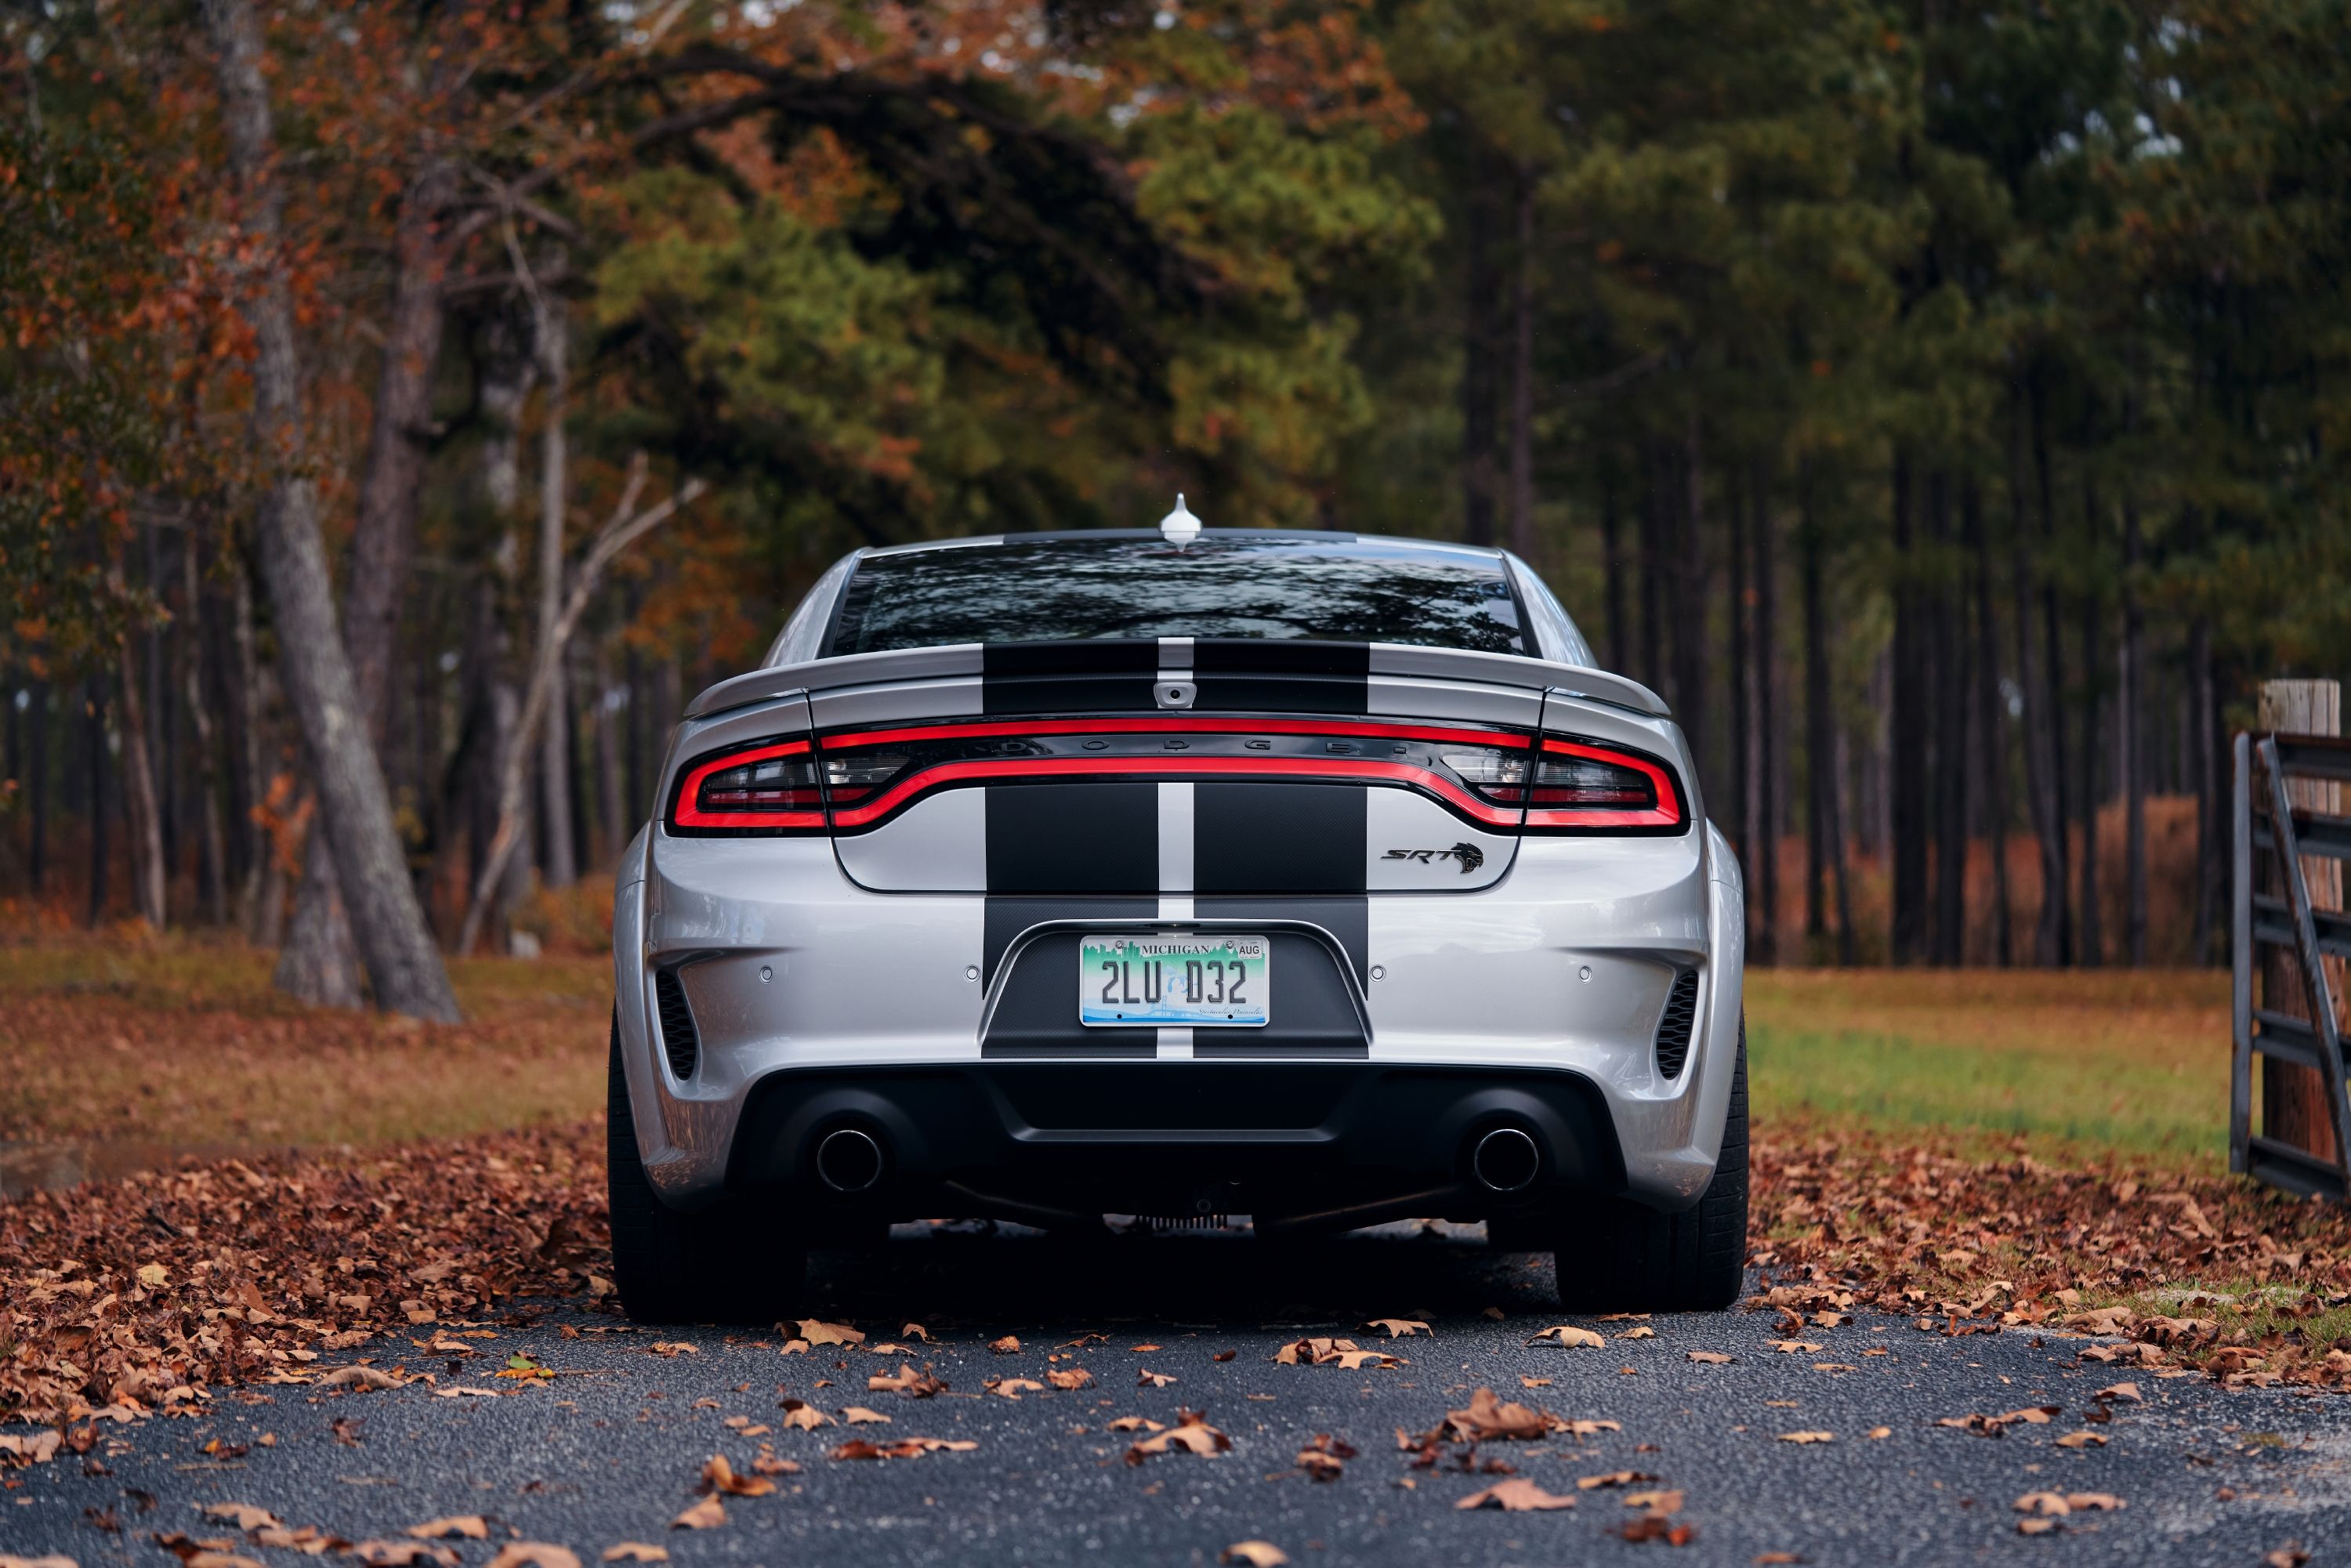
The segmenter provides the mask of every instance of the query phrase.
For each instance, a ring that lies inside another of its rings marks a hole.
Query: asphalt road
[[[203,1416],[111,1427],[92,1453],[12,1472],[0,1500],[0,1552],[170,1566],[155,1535],[233,1536],[197,1506],[235,1500],[350,1539],[390,1538],[439,1515],[485,1514],[490,1539],[450,1542],[471,1568],[515,1536],[569,1546],[587,1563],[623,1540],[665,1545],[674,1563],[1212,1563],[1235,1542],[1266,1540],[1297,1563],[1548,1564],[1645,1560],[1746,1565],[1773,1552],[1813,1564],[2000,1563],[2248,1564],[2296,1542],[2320,1564],[2351,1561],[2351,1409],[2337,1402],[2074,1364],[2081,1343],[2016,1332],[1948,1339],[1876,1315],[1805,1335],[1821,1352],[1775,1353],[1776,1314],[1753,1311],[1651,1320],[1654,1337],[1618,1338],[1635,1324],[1574,1319],[1612,1336],[1600,1350],[1522,1343],[1548,1323],[1549,1260],[1489,1252],[1474,1228],[1436,1239],[1391,1230],[1301,1250],[1236,1236],[1125,1238],[1077,1249],[1033,1237],[901,1230],[884,1252],[819,1257],[815,1305],[884,1341],[918,1320],[936,1339],[912,1357],[830,1347],[787,1356],[779,1335],[615,1330],[621,1320],[574,1311],[502,1322],[469,1362],[393,1342],[376,1359],[467,1387],[514,1386],[491,1375],[518,1351],[561,1375],[501,1397],[444,1397],[422,1382],[387,1392],[223,1391]],[[1428,1430],[1478,1386],[1623,1430],[1479,1448],[1578,1507],[1549,1512],[1461,1511],[1454,1504],[1499,1478],[1410,1468],[1394,1432]],[[672,1530],[711,1454],[747,1472],[762,1441],[800,1466],[772,1496],[726,1500],[723,1527]],[[1626,1542],[1610,1532],[1636,1515],[1615,1489],[1577,1490],[1576,1478],[1630,1469],[1683,1492],[1687,1546]],[[1122,1415],[1170,1422],[1188,1405],[1233,1438],[1229,1454],[1123,1459],[1133,1436],[1104,1430]],[[1348,1335],[1410,1358],[1384,1371],[1273,1364],[1280,1344],[1312,1333]],[[2038,1490],[2115,1494],[2120,1512],[2073,1512],[2049,1535],[2020,1536],[2013,1500]],[[825,1457],[846,1437],[970,1439],[975,1450],[861,1463]],[[853,1403],[891,1416],[890,1425],[783,1429],[779,1389],[837,1416]],[[2062,1448],[2098,1390],[2126,1376],[2145,1400],[2116,1403],[2102,1448]],[[1937,1418],[2047,1404],[2063,1414],[1990,1438],[1936,1426]],[[1293,1468],[1301,1443],[1324,1432],[1360,1449],[1337,1479],[1315,1482]],[[912,1359],[952,1385],[927,1400],[867,1391],[865,1378]],[[1077,1367],[1096,1385],[1005,1399],[983,1383]],[[1435,1333],[1390,1344],[1361,1324],[1383,1316],[1427,1319]],[[278,1568],[308,1559],[238,1539],[235,1550]],[[725,1425],[730,1416],[778,1428],[763,1440]],[[1729,1364],[1692,1364],[1690,1350],[1729,1353]],[[1141,1369],[1175,1377],[1165,1387],[1137,1386]],[[1833,1432],[1830,1442],[1782,1441],[1798,1430]],[[691,1343],[695,1353],[655,1354],[655,1341]],[[987,1342],[1008,1333],[1022,1349],[993,1354]]]

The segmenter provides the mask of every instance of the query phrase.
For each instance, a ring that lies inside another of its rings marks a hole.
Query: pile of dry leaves
[[[2156,1368],[2199,1368],[2235,1386],[2294,1385],[2351,1390],[2351,1338],[2337,1310],[2351,1302],[2351,1223],[2338,1207],[2300,1200],[2230,1176],[2090,1159],[2060,1168],[2016,1150],[2001,1160],[1974,1158],[1843,1133],[1810,1143],[1758,1141],[1753,1148],[1752,1258],[1774,1281],[1762,1304],[1827,1325],[1855,1306],[1907,1314],[1922,1328],[1952,1334],[2017,1326],[2128,1338],[2129,1344],[2085,1346],[2084,1359]]]
[[[609,1292],[600,1124],[406,1147],[343,1160],[226,1161],[0,1202],[0,1420],[54,1424],[93,1413],[123,1420],[161,1410],[193,1409],[213,1387],[246,1382],[305,1381],[320,1353],[353,1349],[381,1332],[479,1321],[520,1297]]]

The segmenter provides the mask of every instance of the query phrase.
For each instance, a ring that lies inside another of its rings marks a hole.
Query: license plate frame
[[[1270,936],[1261,933],[1087,932],[1079,943],[1078,1001],[1081,1026],[1091,1028],[1160,1027],[1235,1029],[1265,1028],[1270,1019]]]

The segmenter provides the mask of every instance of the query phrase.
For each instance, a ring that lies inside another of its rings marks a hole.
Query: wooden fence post
[[[2327,1161],[2337,1157],[2325,1080],[2313,1069],[2266,1056],[2262,1057],[2262,1120],[2264,1135],[2298,1146]],[[2264,683],[2260,689],[2257,726],[2262,731],[2332,737],[2341,735],[2340,684],[2333,680],[2278,680]],[[2288,950],[2270,949],[2262,966],[2262,1006],[2279,1013],[2308,1019],[2308,992],[2295,957]],[[2304,857],[2301,862],[2313,909],[2343,909],[2343,862],[2330,856]],[[2341,814],[2341,785],[2317,780],[2289,780],[2288,788],[2294,809],[2334,815]],[[2327,957],[2334,995],[2342,996],[2342,962]],[[2283,895],[2281,883],[2262,890]]]

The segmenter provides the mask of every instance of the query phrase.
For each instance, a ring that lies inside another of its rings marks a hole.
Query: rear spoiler
[[[792,695],[879,685],[984,677],[1010,662],[1034,668],[1049,664],[1071,674],[1112,676],[1215,667],[1236,672],[1261,664],[1270,670],[1298,669],[1310,663],[1325,674],[1349,664],[1367,675],[1456,681],[1517,688],[1536,694],[1551,691],[1661,718],[1671,711],[1656,694],[1636,681],[1595,669],[1509,654],[1390,643],[1302,643],[1281,639],[1154,640],[1090,640],[1000,644],[967,643],[824,658],[757,671],[716,684],[692,700],[684,716],[697,720]]]

